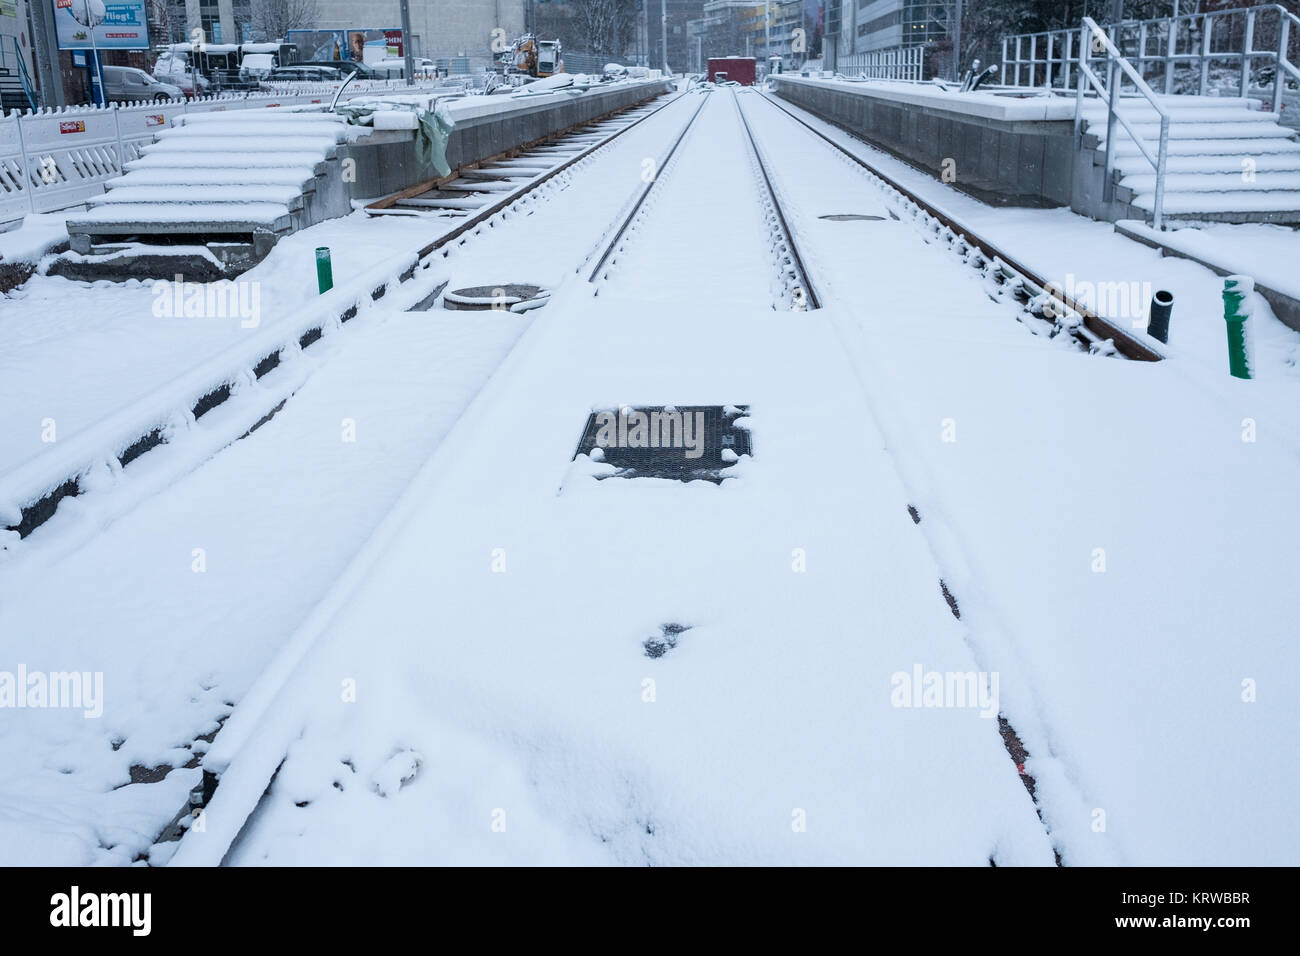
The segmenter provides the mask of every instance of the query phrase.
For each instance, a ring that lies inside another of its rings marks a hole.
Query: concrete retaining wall
[[[942,177],[946,159],[952,159],[953,184],[991,204],[1034,207],[1071,205],[1077,158],[1073,144],[1073,103],[1063,104],[1045,97],[1025,100],[982,94],[959,94],[893,84],[856,84],[782,76],[772,79],[778,95],[916,166]],[[960,96],[960,103],[944,103]]]
[[[616,110],[627,108],[671,90],[671,81],[657,80],[622,84],[607,90],[592,90],[580,96],[561,93],[514,99],[508,96],[467,98],[447,104],[455,123],[447,146],[447,161],[453,170],[498,154]],[[437,177],[437,171],[416,161],[413,131],[378,131],[347,147],[347,154],[356,161],[356,180],[351,185],[353,199],[375,199]]]

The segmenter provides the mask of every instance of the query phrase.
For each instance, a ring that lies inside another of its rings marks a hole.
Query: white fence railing
[[[123,173],[124,165],[139,156],[141,147],[151,142],[157,132],[172,125],[176,117],[189,113],[329,104],[340,84],[305,87],[299,84],[279,90],[269,90],[246,95],[232,94],[189,101],[42,110],[0,117],[0,223],[13,221],[31,213],[50,212],[83,202],[103,192],[105,182]],[[403,81],[374,81],[348,86],[345,97],[372,96],[377,92],[456,92],[457,83],[436,82],[407,87]]]
[[[847,77],[862,77],[877,79],[919,81],[923,78],[924,48],[918,45],[839,56],[836,61],[835,70]]]

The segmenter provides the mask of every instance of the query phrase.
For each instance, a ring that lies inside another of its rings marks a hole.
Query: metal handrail
[[[1184,63],[1197,67],[1197,92],[1203,96],[1208,89],[1211,62],[1239,63],[1240,70],[1240,96],[1248,96],[1251,69],[1256,60],[1276,64],[1271,100],[1272,112],[1280,111],[1285,76],[1300,83],[1300,67],[1289,58],[1291,38],[1300,36],[1300,18],[1277,3],[1140,20],[1131,20],[1105,25],[1106,32],[1122,49],[1129,40],[1136,45],[1136,53],[1128,57],[1142,73],[1148,64],[1162,68],[1164,94],[1174,93],[1176,67]],[[1076,57],[1071,56],[1070,46],[1077,30],[1073,28],[1004,37],[1002,43],[1002,83],[1013,86],[1041,86],[1068,92],[1073,86],[1070,74]],[[1214,50],[1214,36],[1225,25],[1240,25],[1241,42],[1238,49]],[[1275,29],[1277,42],[1271,50],[1256,49],[1254,45],[1260,27]],[[1179,39],[1186,41],[1180,53]]]
[[[36,110],[36,101],[34,95],[34,88],[27,70],[25,59],[20,50],[17,37],[11,35],[6,37],[12,46],[17,75],[24,94],[31,110]],[[3,48],[0,46],[0,63],[4,62],[6,58]]]
[[[1154,92],[1128,60],[1124,57],[1109,35],[1091,18],[1084,16],[1080,33],[1075,117],[1074,126],[1076,149],[1081,145],[1082,125],[1082,108],[1086,85],[1091,85],[1099,97],[1106,97],[1108,104],[1104,191],[1103,199],[1108,202],[1114,198],[1114,136],[1117,122],[1121,124],[1156,172],[1156,188],[1153,207],[1153,228],[1162,229],[1164,195],[1170,120],[1169,112],[1160,105]],[[1118,110],[1121,86],[1120,72],[1131,80],[1136,88],[1160,116],[1160,134],[1157,155],[1153,157],[1145,142]],[[1090,52],[1096,48],[1107,57],[1107,82],[1104,86],[1089,64]]]

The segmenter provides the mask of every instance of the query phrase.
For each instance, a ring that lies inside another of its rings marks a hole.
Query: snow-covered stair
[[[126,240],[166,243],[243,242],[254,248],[259,259],[278,238],[322,220],[348,214],[351,205],[340,168],[340,147],[367,130],[348,125],[343,117],[321,112],[288,112],[278,110],[215,112],[181,117],[174,128],[161,131],[155,142],[142,148],[140,157],[127,163],[125,175],[108,183],[106,193],[92,200],[86,213],[69,217],[68,226],[74,250],[88,255],[96,244]]]
[[[1204,96],[1160,96],[1159,101],[1171,114],[1164,211],[1170,217],[1238,222],[1257,221],[1300,224],[1300,144],[1293,129],[1279,125],[1277,114],[1260,110],[1258,101],[1241,98]],[[1154,208],[1156,178],[1154,170],[1122,125],[1117,124],[1114,148],[1115,201],[1131,208],[1131,218],[1146,218]],[[1146,99],[1125,97],[1119,109],[1154,156],[1159,143],[1159,115]],[[1108,110],[1103,102],[1091,99],[1084,104],[1084,148],[1092,148],[1094,164],[1104,166]]]

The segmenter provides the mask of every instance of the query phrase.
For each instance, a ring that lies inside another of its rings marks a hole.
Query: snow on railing
[[[1083,104],[1086,85],[1107,103],[1107,134],[1105,146],[1104,200],[1109,202],[1113,199],[1115,158],[1114,146],[1117,124],[1122,125],[1143,156],[1151,165],[1156,177],[1153,211],[1153,228],[1160,231],[1162,224],[1170,123],[1170,114],[1133,65],[1128,61],[1096,22],[1085,15],[1079,38],[1080,57],[1078,64],[1079,78],[1076,94],[1074,129],[1076,149],[1080,147],[1083,124]],[[1144,98],[1159,117],[1159,137],[1155,154],[1119,109],[1124,76],[1129,79],[1138,93]],[[1089,61],[1092,49],[1097,49],[1099,58],[1103,55],[1107,76],[1104,82],[1092,68]]]
[[[1148,82],[1166,95],[1193,92],[1204,96],[1212,91],[1211,70],[1228,73],[1220,79],[1234,82],[1239,96],[1248,97],[1252,89],[1270,90],[1272,112],[1279,111],[1286,82],[1300,83],[1300,18],[1277,3],[1256,6],[1188,13],[1177,16],[1104,24],[1101,28],[1109,40]],[[1075,91],[1080,53],[1078,27],[1003,37],[1001,81],[1009,86],[1043,88],[1065,93]]]
[[[924,59],[924,47],[917,45],[838,56],[834,69],[846,77],[908,81],[919,81],[923,79]]]

